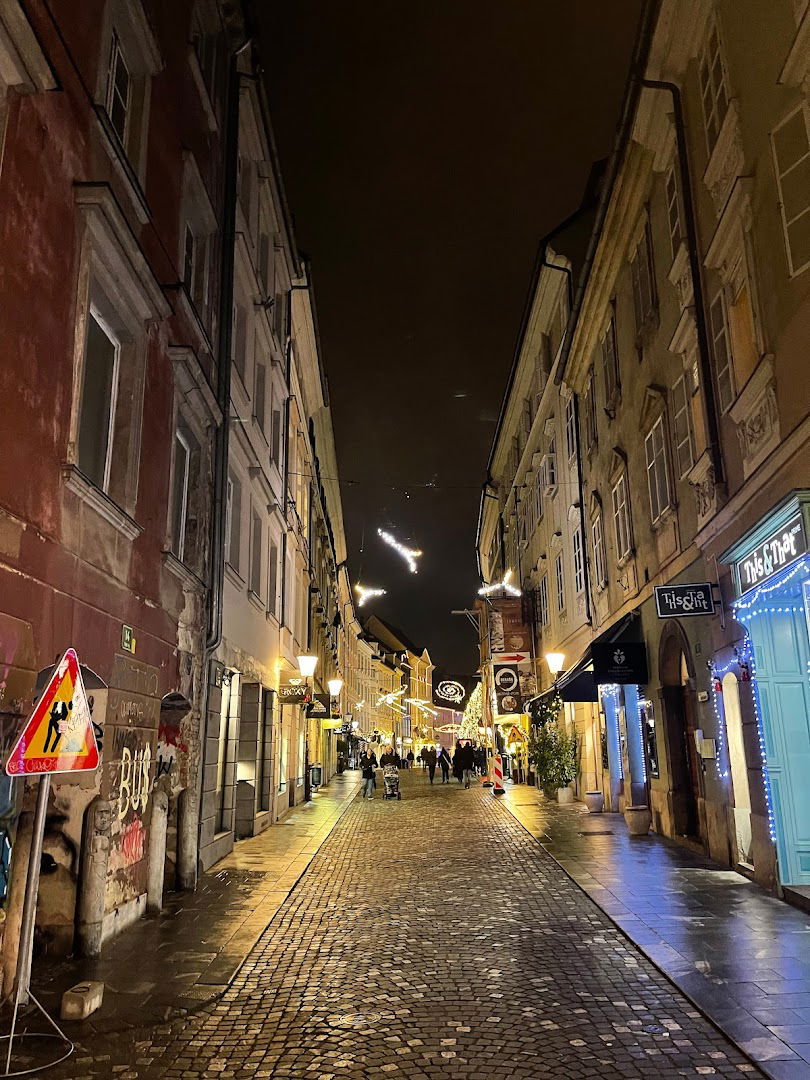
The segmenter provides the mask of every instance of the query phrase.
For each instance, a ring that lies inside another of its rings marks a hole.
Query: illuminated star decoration
[[[409,548],[401,544],[390,533],[378,528],[378,534],[383,540],[386,543],[397,551],[407,563],[411,572],[415,574],[418,570],[416,559],[422,555],[422,551]]]
[[[386,594],[386,590],[379,588],[366,587],[356,583],[354,587],[358,595],[358,606],[362,608],[369,599],[376,597],[381,596]]]
[[[499,590],[503,590],[508,595],[517,597],[521,595],[521,590],[510,584],[513,573],[511,569],[506,571],[502,580],[482,587],[479,591],[479,595],[483,596],[487,596]]]

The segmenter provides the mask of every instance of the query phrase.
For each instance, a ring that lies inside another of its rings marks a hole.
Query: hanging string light
[[[409,548],[398,542],[394,536],[385,530],[378,529],[378,534],[384,542],[397,551],[407,563],[409,568],[412,573],[416,573],[418,570],[416,559],[422,556],[422,551]]]
[[[514,572],[510,569],[505,572],[502,581],[483,586],[479,591],[479,596],[488,596],[497,591],[502,590],[508,595],[516,597],[521,596],[521,590],[510,583]]]
[[[386,594],[386,590],[379,588],[367,587],[359,584],[355,584],[354,588],[358,596],[358,606],[363,607],[368,600],[377,597],[381,596]]]

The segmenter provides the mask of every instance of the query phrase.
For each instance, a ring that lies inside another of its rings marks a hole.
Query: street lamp
[[[337,677],[332,679],[328,680],[327,685],[329,690],[330,696],[334,698],[339,696],[343,687],[343,680]]]
[[[564,668],[565,654],[557,652],[550,652],[545,654],[545,659],[550,672],[555,679]]]
[[[313,677],[318,661],[318,657],[310,655],[302,655],[297,657],[298,664],[300,673],[305,679]]]

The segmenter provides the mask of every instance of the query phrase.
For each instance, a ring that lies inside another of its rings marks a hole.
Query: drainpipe
[[[237,67],[239,57],[252,42],[250,37],[229,52],[224,151],[222,243],[220,257],[220,283],[217,402],[223,419],[215,437],[214,460],[214,495],[211,532],[211,574],[208,598],[208,625],[203,660],[204,683],[201,724],[203,739],[195,783],[196,789],[187,788],[179,795],[178,862],[178,882],[181,888],[189,890],[196,888],[199,856],[201,851],[204,747],[207,742],[211,659],[222,640],[222,613],[224,582],[224,559],[228,466],[234,263],[236,220],[236,184],[238,155],[240,78]]]
[[[643,87],[667,92],[672,100],[676,138],[679,174],[687,237],[687,245],[694,300],[694,310],[704,403],[704,412],[709,438],[709,451],[717,484],[724,481],[724,467],[721,448],[717,405],[714,387],[704,289],[701,270],[696,217],[692,192],[690,167],[681,92],[679,87],[672,82],[643,78],[640,83]]]

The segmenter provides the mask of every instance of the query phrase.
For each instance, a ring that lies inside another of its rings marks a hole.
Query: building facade
[[[560,410],[569,392],[578,403],[585,548],[590,592],[589,645],[574,649],[553,631],[548,644],[567,656],[558,689],[589,682],[590,708],[603,733],[602,788],[612,807],[648,803],[656,831],[697,844],[718,860],[776,889],[810,883],[807,788],[799,779],[810,752],[810,699],[808,695],[807,510],[810,391],[805,356],[810,324],[810,219],[808,78],[810,19],[806,3],[773,3],[763,24],[755,5],[667,0],[647,6],[637,55],[641,62],[627,89],[622,136],[611,163],[560,358]],[[611,681],[605,663],[606,643],[628,668]],[[572,559],[582,543],[573,525],[560,538]],[[600,786],[589,771],[587,745],[583,742],[583,787]]]

